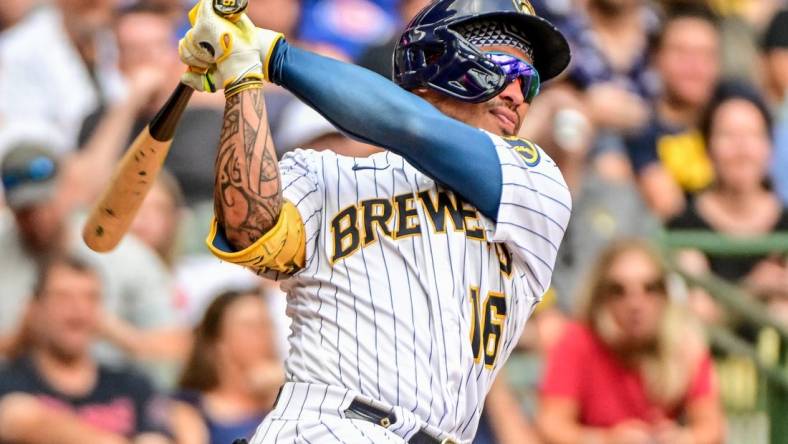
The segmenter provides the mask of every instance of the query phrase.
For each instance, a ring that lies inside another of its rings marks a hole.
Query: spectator
[[[767,185],[769,163],[772,152],[771,121],[767,105],[756,91],[742,83],[728,83],[721,86],[702,120],[701,128],[715,172],[716,180],[709,189],[697,195],[684,212],[669,223],[670,229],[688,229],[709,230],[736,237],[747,237],[788,230],[788,214],[778,197]],[[788,270],[784,257],[778,256],[751,255],[734,257],[710,255],[705,256],[696,251],[685,251],[682,256],[682,262],[688,270],[697,273],[708,271],[731,281],[743,281],[757,294],[778,302],[788,297]]]
[[[234,291],[224,293],[215,298],[207,309],[202,320],[196,328],[195,343],[180,380],[180,401],[175,411],[173,428],[179,442],[220,444],[233,442],[236,438],[250,438],[265,415],[272,407],[279,387],[284,381],[284,373],[275,346],[275,336],[267,306],[257,291]]]
[[[628,140],[629,155],[638,177],[639,186],[648,206],[663,221],[682,212],[685,204],[685,193],[692,193],[707,187],[713,179],[712,166],[706,154],[701,136],[696,130],[701,113],[711,97],[720,71],[720,38],[716,20],[710,11],[702,5],[674,7],[673,12],[666,18],[661,31],[655,39],[654,64],[662,82],[662,93],[657,99],[648,125]]]
[[[119,65],[129,84],[130,92],[127,100],[114,106],[100,108],[85,119],[80,134],[79,170],[75,175],[82,180],[84,193],[91,202],[108,180],[117,158],[136,136],[150,121],[171,93],[183,70],[178,59],[175,32],[167,9],[142,2],[120,11],[114,25],[120,52]],[[197,94],[181,120],[165,164],[184,188],[185,197],[188,204],[211,200],[213,195],[213,164],[215,149],[214,143],[219,137],[223,104],[207,94]]]
[[[3,35],[3,43],[0,47],[0,120],[45,122],[57,129],[57,140],[49,141],[62,152],[70,152],[75,146],[81,122],[87,115],[103,103],[113,103],[124,94],[123,83],[116,66],[114,39],[109,28],[112,9],[116,0],[54,0],[51,5],[44,5],[34,10]]]
[[[666,272],[655,250],[641,241],[623,240],[614,243],[601,255],[591,275],[587,296],[580,309],[579,323],[568,326],[562,338],[549,354],[542,383],[540,406],[537,423],[547,443],[572,443],[583,442],[644,444],[719,443],[723,440],[723,419],[710,355],[698,327],[672,303],[666,289]]]
[[[485,405],[477,433],[472,444],[533,444],[538,443],[538,436],[519,404],[518,400],[506,381],[506,374],[502,371],[497,376],[485,400]]]
[[[3,8],[0,9],[0,41],[2,41],[2,33],[17,23],[30,11],[33,5],[32,0],[20,0],[22,1],[9,2],[3,5]]]
[[[569,69],[568,79],[583,95],[598,126],[616,131],[631,130],[642,126],[648,116],[647,101],[654,93],[648,73],[647,47],[649,36],[656,27],[656,19],[646,3],[641,0],[587,0],[584,14],[571,15],[569,20],[558,26],[563,28],[572,47],[573,61]]]
[[[277,147],[281,146],[284,151],[299,148],[310,148],[318,150],[330,150],[346,156],[355,157],[366,157],[381,150],[380,148],[349,138],[341,133],[319,113],[302,102],[295,99],[282,110],[282,123],[278,130],[279,134]]]
[[[387,78],[391,78],[393,73],[393,66],[392,55],[395,47],[400,37],[400,32],[394,32],[388,41],[375,45],[369,47],[364,50],[359,58],[358,64],[379,74]],[[398,6],[400,18],[399,30],[406,24],[420,11],[429,3],[429,0],[401,0]]]
[[[161,443],[169,441],[163,433],[161,413],[162,405],[148,380],[126,370],[113,369],[97,363],[91,356],[90,349],[96,337],[101,311],[101,284],[97,273],[84,262],[68,256],[54,256],[41,266],[40,276],[29,309],[30,348],[24,348],[21,355],[0,371],[0,442],[45,443],[126,442],[133,439],[135,443]]]
[[[99,255],[88,250],[80,238],[81,224],[75,216],[72,200],[65,192],[68,188],[60,173],[61,164],[48,150],[37,144],[26,142],[13,147],[4,158],[0,170],[9,210],[2,213],[0,227],[0,249],[3,253],[0,263],[0,337],[11,337],[19,327],[24,308],[35,287],[37,262],[48,256],[59,254],[74,254],[94,264],[103,279],[104,307],[108,313],[125,320],[138,328],[153,331],[170,328],[173,316],[171,304],[171,281],[153,253],[136,239],[127,237],[113,253]],[[117,351],[104,348],[101,353],[102,360],[116,362],[124,358]]]
[[[398,29],[395,18],[390,16],[379,0],[307,0],[302,2],[302,11],[299,29],[299,36],[303,41],[321,48],[319,53],[327,53],[326,46],[330,46],[338,53],[349,59],[354,59],[359,56],[365,47],[385,42]],[[388,0],[389,5],[394,3]]]
[[[183,215],[185,203],[183,194],[180,185],[173,175],[166,170],[162,170],[143,202],[130,228],[130,232],[157,253],[160,260],[169,268],[173,268],[176,264],[177,246],[180,222]]]
[[[284,34],[288,41],[296,41],[298,37],[297,30],[302,7],[301,0],[259,0],[249,2],[247,13],[255,25],[262,28],[275,30]]]
[[[774,160],[772,164],[772,176],[776,190],[785,205],[788,205],[788,9],[779,12],[771,22],[764,36],[762,45],[764,55],[763,72],[765,79],[765,91],[775,116],[775,141]]]

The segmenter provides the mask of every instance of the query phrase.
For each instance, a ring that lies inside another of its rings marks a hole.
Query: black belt
[[[378,425],[382,427],[387,428],[396,421],[396,416],[383,410],[368,404],[362,400],[355,399],[345,411],[345,416],[350,419],[361,419]],[[428,433],[423,429],[421,429],[407,441],[410,444],[454,444],[455,441],[448,439],[441,440]]]

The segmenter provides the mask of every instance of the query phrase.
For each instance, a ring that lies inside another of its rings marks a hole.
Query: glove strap
[[[263,87],[263,82],[260,78],[256,77],[246,77],[242,79],[225,88],[225,94],[226,100],[244,91],[251,89],[257,89]]]

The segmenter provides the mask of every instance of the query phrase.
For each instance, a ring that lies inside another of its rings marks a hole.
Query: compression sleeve
[[[456,192],[492,220],[496,219],[502,191],[501,168],[493,141],[483,132],[447,116],[423,99],[402,89],[383,77],[361,67],[324,57],[289,45],[283,40],[277,44],[269,65],[269,79],[284,87],[316,110],[347,135],[361,141],[385,148],[403,157],[422,172]]]

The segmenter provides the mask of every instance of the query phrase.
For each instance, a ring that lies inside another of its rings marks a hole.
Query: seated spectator
[[[629,137],[627,141],[629,156],[637,176],[642,195],[652,212],[663,221],[680,213],[685,205],[685,193],[696,192],[708,186],[713,179],[713,170],[705,150],[702,138],[696,129],[703,110],[713,94],[720,69],[720,37],[715,18],[709,10],[701,6],[685,6],[680,8],[676,7],[665,20],[661,31],[655,40],[653,57],[655,68],[662,81],[662,91],[655,104],[649,124],[636,134]]]
[[[708,230],[736,237],[754,236],[788,230],[788,213],[778,197],[767,185],[769,163],[772,152],[771,121],[767,106],[757,92],[744,84],[730,83],[721,86],[702,121],[701,128],[715,172],[716,179],[709,189],[698,194],[683,213],[667,224],[670,229],[696,230]],[[788,270],[784,256],[765,255],[729,256],[703,255],[698,252],[688,251],[681,255],[682,264],[691,272],[700,273],[708,271],[731,281],[744,281],[757,294],[767,298],[776,298],[775,302],[788,297]]]
[[[302,6],[298,33],[302,42],[320,48],[319,52],[324,54],[330,51],[349,59],[356,59],[367,46],[383,43],[397,30],[396,20],[379,4],[381,0],[310,0],[300,2]],[[394,2],[387,0],[383,0],[393,6]]]
[[[395,47],[401,36],[399,31],[420,11],[429,4],[429,0],[401,0],[398,5],[398,9],[400,21],[397,31],[392,34],[391,38],[384,42],[366,48],[358,59],[358,64],[383,76],[390,79],[393,74],[393,63],[392,56]]]
[[[763,57],[763,71],[766,96],[770,103],[775,118],[774,133],[775,145],[772,166],[771,170],[776,192],[780,195],[784,205],[788,205],[788,8],[779,12],[771,22],[764,36],[762,45]]]
[[[573,49],[573,60],[568,73],[569,81],[582,91],[588,91],[593,106],[597,105],[614,110],[613,114],[594,116],[605,121],[606,125],[621,129],[637,127],[639,118],[646,118],[645,102],[641,99],[648,99],[654,92],[648,76],[647,52],[649,35],[655,31],[657,26],[656,17],[646,3],[638,0],[588,0],[581,12],[568,16],[568,21],[558,24],[565,32]],[[601,103],[602,95],[622,99],[613,103]]]
[[[279,135],[279,142],[276,149],[283,148],[281,153],[298,148],[306,148],[318,150],[331,150],[341,155],[353,157],[367,157],[382,149],[350,138],[344,135],[319,113],[299,100],[293,100],[282,110],[282,123],[278,129]]]
[[[238,438],[250,438],[265,415],[272,407],[280,386],[284,381],[284,373],[275,346],[275,336],[267,307],[258,291],[230,291],[222,294],[215,298],[207,309],[195,332],[195,343],[180,380],[180,389],[173,419],[173,430],[179,442],[220,444],[229,443]]]
[[[99,108],[83,120],[79,138],[81,149],[76,157],[79,161],[79,172],[75,174],[82,183],[83,193],[91,203],[103,189],[119,157],[137,134],[147,125],[172,92],[183,71],[177,52],[177,40],[168,9],[141,2],[119,11],[114,24],[119,50],[119,66],[129,86],[129,96],[113,106]],[[183,187],[186,201],[189,205],[213,199],[213,166],[215,154],[215,141],[219,139],[223,106],[220,95],[195,94],[176,131],[165,165]]]
[[[71,152],[76,147],[77,136],[82,120],[102,103],[114,103],[124,94],[123,82],[117,68],[115,41],[109,28],[114,0],[54,0],[40,3],[41,6],[32,10],[3,35],[0,47],[0,120],[10,123],[16,121],[46,123],[56,129],[57,141],[50,141],[64,152]]]
[[[14,146],[3,159],[0,171],[9,210],[0,213],[0,278],[0,338],[13,336],[18,329],[27,303],[35,287],[37,276],[37,262],[49,256],[59,254],[73,254],[91,263],[102,277],[105,312],[147,331],[169,330],[173,323],[172,290],[170,278],[152,251],[133,237],[127,237],[114,252],[100,255],[89,250],[81,239],[82,224],[75,212],[73,200],[67,193],[68,186],[61,174],[61,163],[41,144],[30,141]],[[126,357],[118,351],[104,347],[99,352],[104,363],[123,361]]]
[[[101,286],[98,274],[82,261],[68,256],[56,256],[43,263],[35,292],[29,307],[29,340],[19,346],[21,354],[0,371],[0,441],[32,443],[121,443],[131,439],[136,443],[163,443],[169,441],[164,432],[161,415],[163,405],[147,379],[129,371],[107,367],[98,363],[91,357],[90,349],[96,338],[101,315]]]
[[[487,395],[484,408],[473,444],[533,444],[538,443],[538,436],[522,409],[516,396],[507,383],[505,374],[502,370],[496,378]]]
[[[30,11],[33,6],[33,0],[20,0],[22,1],[9,2],[5,4],[3,8],[0,9],[0,39],[1,41],[3,32],[17,23]]]
[[[640,240],[622,240],[614,243],[601,255],[592,273],[587,296],[580,307],[578,323],[568,326],[563,336],[549,353],[541,387],[541,398],[537,421],[541,433],[547,443],[576,443],[580,442],[648,444],[719,443],[723,441],[724,425],[711,358],[698,326],[682,311],[672,303],[666,287],[666,272],[655,249]]]
[[[166,170],[162,170],[144,200],[130,228],[131,233],[150,248],[157,253],[160,259],[168,268],[172,268],[175,264],[177,252],[178,231],[183,214],[185,203],[183,194],[179,183],[175,177]]]

